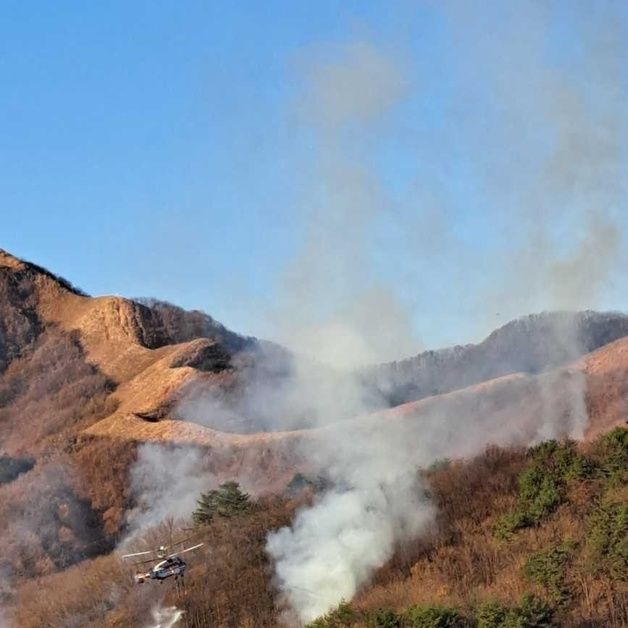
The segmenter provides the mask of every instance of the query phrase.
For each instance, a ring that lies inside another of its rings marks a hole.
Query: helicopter
[[[122,558],[127,559],[145,555],[153,555],[148,559],[134,563],[133,566],[139,566],[154,563],[147,571],[138,571],[135,575],[135,579],[136,583],[141,584],[148,580],[157,580],[161,582],[173,576],[177,581],[179,578],[183,579],[187,564],[179,555],[196,550],[205,544],[200,543],[188,548],[168,554],[168,550],[172,547],[185,543],[189,539],[185,539],[170,546],[161,545],[158,549],[123,555]]]

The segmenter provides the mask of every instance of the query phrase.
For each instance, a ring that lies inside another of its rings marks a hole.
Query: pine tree
[[[234,481],[222,483],[219,488],[201,494],[197,502],[198,506],[192,515],[194,523],[198,525],[209,523],[215,515],[226,517],[230,517],[234,515],[248,511],[251,507],[250,496],[241,490],[239,484]]]

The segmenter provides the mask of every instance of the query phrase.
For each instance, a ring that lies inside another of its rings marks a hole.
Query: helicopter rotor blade
[[[184,553],[197,549],[204,545],[204,543],[200,543],[196,545],[178,552],[172,554],[168,556],[168,558],[172,558]]]
[[[201,547],[205,543],[201,543],[192,547],[173,553],[167,556],[164,555],[166,550],[167,550],[182,544],[198,536],[196,535],[192,535],[181,540],[174,542],[170,545],[163,545],[156,549],[139,552],[123,555],[122,560],[139,556],[152,555],[154,556],[152,558],[132,564],[135,565],[140,565],[148,563],[154,563],[164,559],[165,558],[172,558],[177,556],[182,553]]]
[[[126,558],[143,555],[153,554],[157,554],[164,551],[172,548],[179,545],[183,544],[192,539],[198,535],[192,535],[178,541],[174,542],[170,545],[163,545],[155,549],[129,554],[123,555],[122,558]]]
[[[145,551],[136,553],[127,554],[122,556],[123,559],[129,558],[137,556],[146,555],[155,553],[154,549],[149,551]]]

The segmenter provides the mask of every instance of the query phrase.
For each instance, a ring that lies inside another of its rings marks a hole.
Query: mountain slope
[[[155,310],[130,300],[117,297],[91,298],[46,270],[0,251],[0,465],[3,471],[0,482],[0,570],[3,580],[48,573],[111,548],[125,525],[125,513],[133,503],[127,473],[136,458],[137,441],[131,432],[127,439],[115,441],[91,437],[85,430],[97,422],[120,411],[144,416],[140,423],[154,420],[152,413],[166,411],[171,396],[188,379],[198,376],[228,378],[231,371],[229,350],[214,338],[200,338],[176,344],[186,332],[185,328],[173,339],[170,307]],[[215,329],[228,347],[250,347],[256,341],[238,336],[221,327],[206,325],[205,329]],[[202,316],[196,313],[194,332],[205,323]],[[184,324],[188,315],[174,312],[175,318]]]
[[[41,547],[41,560],[32,562],[25,573],[45,573],[54,568],[43,557],[52,557],[56,564],[101,551],[99,543],[112,544],[124,525],[124,513],[133,504],[127,477],[138,443],[185,444],[198,448],[217,477],[249,477],[251,491],[280,490],[296,472],[309,470],[308,452],[317,439],[328,439],[333,430],[360,432],[397,429],[417,442],[418,464],[426,426],[438,433],[464,428],[467,421],[482,426],[495,442],[505,445],[566,433],[598,433],[625,421],[628,398],[628,339],[620,339],[580,358],[571,339],[588,349],[625,332],[626,317],[613,314],[541,315],[507,325],[476,347],[449,350],[417,359],[421,365],[411,383],[421,394],[441,378],[440,388],[452,390],[317,429],[307,429],[307,405],[297,421],[276,421],[273,413],[289,412],[291,405],[281,406],[284,393],[289,393],[291,358],[287,351],[230,332],[207,316],[153,301],[146,304],[118,297],[89,297],[50,272],[0,251],[0,451],[14,468],[32,469],[0,487],[0,523],[7,524],[9,511],[20,510],[24,492],[46,496],[59,511],[78,509],[87,513],[95,528],[90,531],[55,514],[49,542]],[[210,427],[183,420],[178,403],[193,391],[231,405],[238,420],[226,432],[221,424]],[[585,333],[562,335],[569,340],[567,349],[550,344],[548,326],[580,322]],[[326,371],[321,381],[342,389],[342,379],[333,383],[334,374]],[[55,478],[54,491],[38,489],[50,474]],[[522,367],[534,373],[495,376]],[[563,366],[543,371],[568,356],[576,358]],[[399,367],[385,366],[378,371],[379,383],[389,378],[381,373]],[[272,392],[260,402],[255,392],[261,387]],[[14,541],[11,551],[20,552],[22,545]],[[301,429],[280,430],[281,424]],[[481,377],[494,378],[465,385]],[[585,409],[591,422],[584,425]],[[465,455],[464,446],[453,453]],[[2,538],[13,538],[5,529]]]
[[[520,374],[508,375],[462,389],[412,402],[321,428],[247,434],[226,433],[170,418],[150,423],[118,413],[96,423],[86,430],[89,434],[118,439],[134,439],[158,443],[175,443],[205,446],[225,477],[250,477],[250,489],[263,490],[283,484],[298,471],[306,473],[310,470],[308,452],[317,451],[316,440],[334,441],[333,431],[338,430],[338,441],[342,442],[348,433],[358,439],[361,432],[372,434],[395,431],[416,444],[416,462],[438,455],[445,457],[466,457],[481,447],[478,437],[504,447],[570,435],[591,438],[625,422],[628,415],[628,338],[622,338],[564,367],[536,375]],[[466,425],[473,426],[466,438],[453,439],[446,434],[453,430],[465,430]],[[440,452],[434,450],[434,443],[447,448]],[[423,434],[431,434],[427,441]]]
[[[311,624],[311,628],[429,626],[533,627],[562,626],[570,628],[621,628],[628,620],[626,547],[621,533],[626,527],[626,467],[628,444],[625,431],[619,429],[584,445],[547,443],[528,450],[489,448],[473,459],[444,463],[421,474],[439,511],[434,529],[399,546],[393,556],[358,593],[354,599]],[[267,534],[289,523],[300,503],[283,499],[259,500],[248,513],[215,518],[196,532],[210,549],[191,558],[188,584],[183,591],[170,587],[136,587],[114,554],[86,561],[69,569],[22,584],[16,594],[16,619],[25,628],[67,625],[80,625],[121,627],[142,625],[156,602],[183,610],[188,627],[200,628],[222,624],[239,628],[283,625],[287,619],[265,547]],[[511,515],[529,506],[522,497],[523,479],[538,476],[558,490],[558,497],[529,520],[516,520]]]
[[[102,398],[103,408],[80,421],[59,418],[43,431],[61,439],[81,434],[133,442],[151,441],[194,444],[219,449],[225,461],[241,460],[253,465],[263,458],[271,468],[273,456],[284,463],[294,461],[294,441],[316,437],[316,430],[255,434],[255,425],[265,425],[251,408],[249,434],[228,433],[180,420],[176,403],[191,390],[223,399],[238,399],[247,394],[259,373],[272,366],[266,376],[274,384],[284,381],[289,370],[289,355],[277,349],[271,359],[264,359],[256,340],[236,335],[206,315],[153,300],[142,303],[118,297],[89,297],[45,270],[0,251],[0,363],[5,369],[4,396],[11,402],[12,389],[24,388],[24,384],[11,380],[12,374],[34,357],[44,361],[46,354],[73,354],[96,379],[81,395],[93,399]],[[592,424],[585,428],[594,433],[623,421],[626,393],[622,384],[628,365],[625,342],[618,341],[582,360],[583,353],[628,333],[628,316],[586,312],[541,314],[514,321],[495,331],[483,343],[421,354],[415,358],[370,369],[361,375],[386,391],[392,402],[409,396],[420,400],[398,405],[396,409],[376,413],[373,417],[405,417],[416,421],[437,420],[438,414],[449,413],[471,421],[486,416],[487,426],[519,422],[523,431],[539,429],[539,418],[553,402],[548,390],[567,398],[567,389],[577,377],[585,377],[586,403]],[[8,452],[24,454],[36,450],[37,432],[32,432],[32,422],[5,421],[2,447]],[[67,381],[53,384],[71,391],[75,375],[66,375]],[[554,415],[569,413],[570,409],[551,408]],[[36,346],[49,338],[50,348]],[[550,370],[569,361],[570,365]],[[233,461],[226,466],[233,472]]]
[[[156,303],[151,307],[120,297],[88,297],[47,271],[0,251],[0,373],[17,371],[33,357],[43,359],[48,351],[53,355],[75,352],[86,365],[100,374],[102,392],[109,395],[124,411],[150,414],[168,403],[171,394],[193,375],[217,373],[228,370],[232,353],[255,346],[254,339],[238,336],[201,313],[188,313],[167,304]],[[2,444],[6,448],[29,449],[34,443],[11,444],[16,440],[14,430],[12,442]],[[66,374],[66,381],[58,385],[73,386],[72,374]],[[54,429],[57,433],[70,425],[57,424]],[[22,365],[14,364],[11,371],[12,363],[21,359]],[[218,337],[202,336],[215,332]]]
[[[128,475],[136,462],[140,443],[159,443],[169,451],[183,444],[216,479],[247,478],[247,489],[259,494],[281,492],[295,475],[314,472],[311,455],[319,443],[355,441],[386,442],[400,438],[413,443],[417,466],[438,457],[463,457],[473,453],[488,440],[505,447],[570,434],[589,438],[625,422],[628,408],[628,336],[623,314],[544,314],[512,322],[478,345],[424,354],[412,360],[362,371],[365,384],[384,392],[393,407],[383,409],[378,393],[364,406],[374,411],[356,417],[330,407],[333,423],[313,429],[307,402],[298,406],[300,416],[291,416],[293,357],[281,347],[236,335],[206,315],[151,300],[142,302],[116,297],[90,297],[45,269],[0,252],[0,554],[0,573],[7,582],[56,573],[79,561],[108,552],[124,533],[127,513],[138,502]],[[340,399],[346,380],[332,371],[318,367],[308,394],[315,397],[319,386],[329,399]],[[190,398],[220,402],[198,424],[187,420],[179,404]],[[474,425],[471,436],[459,437],[467,425]],[[0,605],[6,593],[0,581]]]
[[[603,313],[587,311],[583,312],[549,312],[531,315],[512,321],[493,332],[480,343],[421,353],[414,357],[369,368],[363,374],[371,385],[378,387],[393,405],[447,392],[506,375],[520,372],[534,374],[569,363],[577,358],[628,334],[628,316],[617,312]]]

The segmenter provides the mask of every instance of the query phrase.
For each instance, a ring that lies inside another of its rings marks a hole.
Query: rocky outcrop
[[[178,368],[186,366],[203,372],[216,373],[223,371],[231,366],[231,356],[223,346],[217,342],[203,338],[188,343],[183,351],[175,355],[170,364],[170,368]]]
[[[255,346],[257,342],[255,338],[242,336],[233,332],[204,312],[197,310],[188,311],[170,303],[152,298],[141,298],[134,301],[149,309],[154,318],[154,324],[161,330],[163,344],[175,344],[187,342],[199,338],[210,338],[221,344],[232,354]]]

